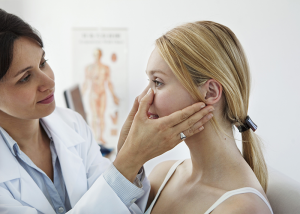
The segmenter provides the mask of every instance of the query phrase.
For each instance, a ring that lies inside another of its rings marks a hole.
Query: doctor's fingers
[[[196,103],[181,110],[175,112],[171,114],[160,119],[160,120],[164,125],[166,127],[171,127],[176,126],[176,125],[181,123],[193,115],[198,112],[205,107],[205,103],[201,102],[197,103]],[[201,118],[197,119],[200,120]]]
[[[210,120],[213,116],[213,115],[211,112],[215,109],[211,106],[208,106],[196,113],[183,122],[173,127],[173,133],[178,133],[176,134],[183,132],[183,134],[187,137],[189,137],[201,131],[204,124]]]
[[[132,124],[135,116],[138,110],[139,106],[138,98],[137,96],[134,102],[133,106],[125,122],[122,127],[119,138],[118,145],[118,150],[119,152],[124,143],[127,137]]]
[[[139,103],[138,100],[139,96],[138,95],[135,99],[133,106],[127,118],[127,121],[130,117],[133,121],[135,115],[137,112],[139,107]]]
[[[207,115],[199,121],[193,126],[187,130],[186,130],[182,132],[185,136],[186,137],[183,139],[181,139],[181,133],[179,133],[177,138],[181,140],[180,142],[186,140],[184,139],[189,137],[197,133],[203,131],[201,130],[205,130],[204,129],[203,123],[204,124],[210,120],[213,116],[213,114],[211,113]]]

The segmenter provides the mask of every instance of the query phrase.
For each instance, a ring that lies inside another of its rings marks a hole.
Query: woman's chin
[[[55,100],[54,101],[47,105],[43,106],[43,109],[40,109],[36,112],[39,112],[38,118],[41,118],[46,117],[53,113],[56,107]]]

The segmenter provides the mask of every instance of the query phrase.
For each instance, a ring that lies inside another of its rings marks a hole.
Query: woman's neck
[[[0,111],[0,125],[18,144],[21,150],[25,151],[24,150],[30,147],[31,148],[37,148],[44,138],[43,135],[44,132],[39,122],[39,119],[31,119],[33,120],[22,119],[16,118],[6,114],[6,113]]]
[[[231,172],[232,169],[244,160],[241,154],[236,145],[231,125],[230,123],[217,123],[220,125],[224,132],[220,131],[218,135],[211,122],[210,122],[205,125],[205,129],[199,133],[189,138],[185,141],[190,151],[192,165],[191,180],[200,180],[204,182],[213,182],[213,179],[219,180],[220,176],[224,176],[224,173]],[[219,119],[214,116],[214,117],[217,121]]]

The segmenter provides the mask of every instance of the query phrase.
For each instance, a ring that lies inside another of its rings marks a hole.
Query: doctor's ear
[[[213,79],[209,79],[204,85],[198,87],[200,91],[204,98],[204,102],[207,104],[208,104],[212,105],[216,103],[221,99],[222,93],[222,85],[217,81]]]

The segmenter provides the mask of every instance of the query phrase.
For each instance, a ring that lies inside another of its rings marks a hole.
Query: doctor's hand
[[[126,140],[132,124],[139,107],[138,97],[135,98],[134,104],[125,122],[122,127],[120,134],[118,143],[117,147],[117,151],[119,152]]]
[[[205,106],[205,104],[200,102],[192,105],[182,110],[172,113],[171,115],[156,119],[149,119],[147,113],[153,101],[154,96],[153,92],[150,88],[148,92],[141,100],[139,104],[136,99],[133,107],[122,129],[119,141],[118,148],[119,152],[114,162],[114,164],[120,173],[130,181],[133,182],[139,170],[145,162],[170,150],[182,141],[180,137],[182,131],[187,138],[203,130],[204,129],[203,125],[213,117],[211,112],[215,109],[211,106]]]

